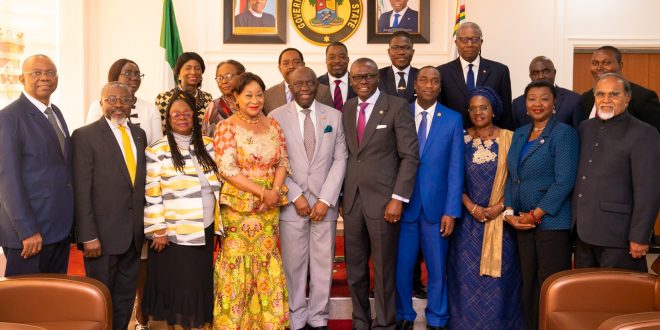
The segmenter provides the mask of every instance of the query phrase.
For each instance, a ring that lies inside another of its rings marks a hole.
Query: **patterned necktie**
[[[56,134],[62,153],[64,154],[64,151],[65,137],[57,122],[56,118],[50,106],[45,109],[45,113],[49,122],[53,129]]]
[[[392,28],[398,28],[399,22],[399,18],[401,15],[397,13],[395,13],[394,16],[394,18],[395,16],[394,21],[392,25]]]
[[[315,147],[315,132],[313,123],[310,116],[311,110],[309,109],[303,109],[302,111],[305,116],[304,120],[303,139],[304,146],[309,163],[313,158]]]
[[[467,75],[466,84],[468,92],[471,92],[475,87],[475,79],[473,71],[473,64],[469,64],[468,66],[468,70]]]
[[[400,77],[397,87],[397,95],[400,97],[404,97],[406,90],[407,86],[406,88],[405,72],[401,71],[397,73]]]
[[[341,80],[336,80],[334,81],[335,85],[333,96],[333,102],[334,108],[341,111],[343,106],[343,100],[341,91],[340,86]]]
[[[368,105],[367,101],[362,103],[360,103],[359,118],[358,116],[357,127],[357,137],[358,145],[360,145],[362,140],[366,124],[366,114],[365,110]]]
[[[420,156],[421,156],[426,142],[427,134],[427,111],[422,111],[421,113],[422,117],[418,130],[419,152]]]
[[[289,89],[285,85],[285,94],[287,102],[288,103],[292,101],[293,100],[293,96]]]
[[[132,148],[131,142],[125,127],[120,125],[118,128],[120,130],[122,139],[122,144],[124,152],[125,160],[126,164],[132,184],[136,183],[135,182],[136,170],[136,163]]]

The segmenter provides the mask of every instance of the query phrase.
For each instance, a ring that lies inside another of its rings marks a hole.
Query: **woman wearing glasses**
[[[245,67],[239,62],[232,59],[218,63],[215,80],[222,95],[207,106],[206,112],[202,124],[202,133],[206,136],[213,137],[215,128],[218,123],[235,113],[238,109],[233,93],[235,89],[238,76],[245,72]]]
[[[186,329],[204,327],[211,324],[213,309],[213,267],[214,231],[221,231],[217,202],[221,184],[218,177],[214,156],[212,139],[203,136],[196,118],[199,111],[196,107],[194,97],[187,92],[175,91],[166,109],[166,136],[148,147],[145,152],[147,160],[146,201],[144,224],[145,235],[150,242],[147,277],[143,305],[144,313],[156,320],[165,320],[170,330],[177,324]]]
[[[114,62],[111,66],[108,73],[108,82],[118,81],[127,85],[132,95],[132,110],[129,118],[130,122],[138,126],[145,131],[147,138],[147,144],[151,144],[162,137],[162,126],[160,116],[154,105],[146,101],[136,97],[136,93],[140,86],[144,74],[140,72],[138,65],[131,60],[123,58]],[[86,125],[99,119],[103,116],[99,101],[97,100],[90,105],[86,120]]]

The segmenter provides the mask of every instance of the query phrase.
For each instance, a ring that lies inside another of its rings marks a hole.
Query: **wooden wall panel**
[[[629,80],[645,87],[653,90],[660,95],[660,53],[656,51],[641,52],[640,50],[634,50],[634,53],[627,53],[624,52],[622,60],[624,64],[622,74]],[[594,81],[590,71],[591,54],[593,50],[587,50],[577,49],[574,55],[573,90],[579,93],[583,93],[593,87]]]

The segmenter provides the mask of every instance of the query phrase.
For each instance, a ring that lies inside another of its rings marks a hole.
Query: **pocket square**
[[[324,133],[331,133],[332,131],[332,126],[328,125],[324,128]]]
[[[387,127],[387,125],[379,125],[375,128],[378,129],[388,128]]]

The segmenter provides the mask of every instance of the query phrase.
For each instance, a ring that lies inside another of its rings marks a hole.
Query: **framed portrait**
[[[368,0],[367,5],[367,43],[387,43],[391,34],[397,31],[404,31],[409,33],[415,43],[430,43],[430,0]]]
[[[224,43],[286,43],[286,0],[229,0],[224,2]]]

